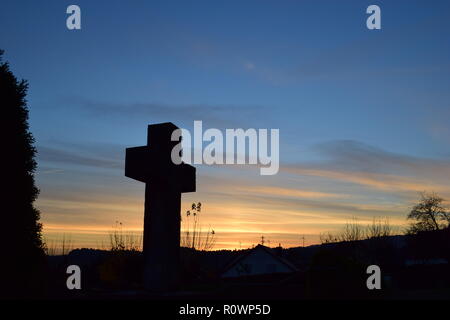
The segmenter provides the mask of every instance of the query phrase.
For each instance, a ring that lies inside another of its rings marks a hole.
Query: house
[[[273,249],[262,245],[258,245],[237,258],[228,265],[221,274],[221,278],[234,278],[244,276],[252,276],[272,274],[291,273],[297,271],[296,267],[285,259]]]

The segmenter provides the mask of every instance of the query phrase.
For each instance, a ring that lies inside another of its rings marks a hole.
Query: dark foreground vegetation
[[[109,251],[84,249],[74,250],[67,256],[50,256],[48,266],[51,277],[47,293],[49,298],[85,298],[89,299],[118,298],[122,299],[147,298],[169,299],[184,298],[201,299],[230,298],[253,299],[258,298],[283,299],[423,299],[450,298],[450,228],[437,231],[425,231],[412,235],[392,236],[356,241],[350,241],[287,249],[273,248],[273,252],[294,264],[299,271],[288,273],[277,273],[224,279],[221,274],[228,264],[249,249],[243,250],[199,251],[187,248],[182,248],[182,280],[178,289],[171,293],[159,294],[146,293],[143,289],[141,279],[143,264],[143,254],[138,251]],[[82,290],[68,291],[65,283],[67,278],[66,267],[71,264],[78,264],[83,271]],[[367,266],[377,264],[382,270],[382,290],[368,290],[366,284],[368,276],[366,272]]]

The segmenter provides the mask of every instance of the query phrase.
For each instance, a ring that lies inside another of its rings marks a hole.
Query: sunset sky
[[[197,165],[197,192],[183,195],[183,211],[193,202],[202,201],[201,224],[215,229],[217,241],[215,248],[245,248],[258,243],[262,234],[271,246],[300,246],[304,235],[306,244],[319,243],[319,233],[336,231],[355,216],[364,225],[376,217],[389,217],[391,224],[401,229],[405,226],[408,209],[418,200],[420,191],[433,191],[450,200],[450,2],[446,1],[210,1],[2,1],[0,16],[0,46],[17,77],[29,80],[30,129],[36,140],[38,166],[36,180],[41,192],[36,205],[41,211],[45,238],[56,241],[64,235],[71,240],[73,247],[108,247],[108,233],[118,220],[126,231],[142,232],[143,221],[144,184],[124,177],[125,148],[146,144],[147,124],[171,121],[180,127],[192,129],[194,120],[203,120],[203,128],[276,128],[280,130],[280,172],[273,176],[262,176],[256,166],[215,166]],[[82,30],[71,31],[66,28],[66,9],[72,3],[81,7]],[[382,12],[382,30],[367,30],[366,7],[378,3]]]

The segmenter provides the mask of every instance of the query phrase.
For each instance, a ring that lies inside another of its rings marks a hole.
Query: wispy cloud
[[[55,163],[67,165],[72,165],[92,167],[103,168],[123,168],[123,162],[116,157],[111,157],[107,154],[99,152],[99,150],[94,151],[94,155],[81,154],[94,150],[87,145],[84,147],[84,151],[77,150],[72,148],[68,150],[61,148],[49,147],[41,145],[37,147],[38,153],[38,161],[44,163]],[[119,150],[123,153],[124,147],[122,148],[117,150],[119,154]]]
[[[433,190],[450,194],[450,187],[448,183],[450,176],[450,160],[424,158],[394,153],[355,141],[345,140],[343,141],[333,141],[317,145],[313,149],[322,156],[322,160],[312,164],[298,164],[283,166],[282,170],[293,174],[320,177],[359,185],[388,192],[418,192],[426,190]]]
[[[349,195],[341,194],[330,193],[315,191],[296,189],[290,188],[274,187],[256,186],[251,187],[237,187],[236,191],[256,194],[263,195],[270,195],[275,197],[279,197],[306,198],[314,199],[339,198],[346,198],[350,197]]]
[[[243,119],[246,119],[251,116],[254,119],[262,118],[260,113],[265,110],[270,110],[267,106],[253,105],[230,105],[200,104],[185,104],[187,105],[161,103],[155,102],[117,103],[101,101],[97,101],[81,98],[72,98],[72,103],[81,108],[86,112],[93,116],[100,117],[115,117],[113,116],[127,117],[127,119],[152,119],[153,123],[158,120],[163,121],[172,121],[192,124],[194,120],[201,120],[213,126],[220,127],[227,127],[242,126]],[[235,116],[239,114],[239,117]]]

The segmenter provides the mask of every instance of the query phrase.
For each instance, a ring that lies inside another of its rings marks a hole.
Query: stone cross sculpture
[[[171,141],[172,132],[178,128],[171,122],[149,125],[148,127],[147,146],[126,148],[125,171],[125,176],[145,183],[145,200],[143,245],[144,257],[144,285],[147,290],[156,291],[165,291],[173,289],[179,280],[180,238],[180,219],[181,193],[196,191],[196,168],[184,163],[174,164],[171,157],[172,149],[180,141]]]

